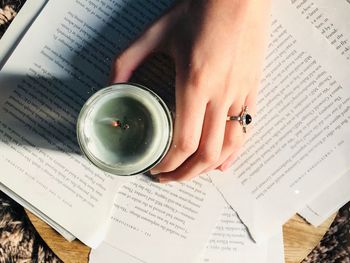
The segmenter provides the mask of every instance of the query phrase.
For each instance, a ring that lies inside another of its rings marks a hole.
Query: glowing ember
[[[119,120],[116,120],[112,121],[112,126],[115,127],[120,127],[121,126],[121,122]]]

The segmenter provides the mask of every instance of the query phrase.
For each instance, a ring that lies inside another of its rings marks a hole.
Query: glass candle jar
[[[150,90],[140,85],[128,83],[120,83],[108,87],[98,91],[85,103],[79,115],[77,125],[77,136],[80,147],[85,156],[96,166],[105,171],[113,174],[122,176],[139,174],[147,171],[159,163],[168,151],[172,138],[173,128],[171,114],[167,106],[160,97]]]

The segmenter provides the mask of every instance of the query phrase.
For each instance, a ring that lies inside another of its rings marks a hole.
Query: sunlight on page
[[[166,184],[161,184],[150,182],[146,177],[135,177],[133,181],[123,185],[118,192],[116,199],[114,215],[112,217],[112,224],[104,241],[109,244],[133,256],[146,262],[163,262],[165,255],[167,258],[166,262],[192,262],[200,252],[214,227],[223,205],[223,199],[207,177],[199,177],[192,181],[188,182],[177,182]]]
[[[316,227],[320,225],[328,218],[345,204],[350,201],[350,193],[349,189],[350,183],[350,171],[348,171],[319,195],[307,204],[308,205],[298,212],[300,215]]]
[[[239,220],[235,212],[230,208],[221,200],[222,207],[221,215],[208,240],[207,245],[202,248],[202,252],[198,254],[196,260],[191,260],[189,257],[182,261],[171,260],[172,254],[179,250],[183,251],[187,243],[179,243],[173,244],[167,239],[163,239],[163,242],[168,244],[172,248],[172,252],[168,253],[164,253],[164,250],[157,247],[149,246],[150,242],[147,237],[141,237],[138,241],[139,246],[145,246],[149,252],[156,254],[158,258],[150,261],[140,256],[140,252],[132,253],[128,249],[124,250],[119,248],[117,244],[113,242],[104,242],[96,249],[92,250],[89,258],[91,263],[98,262],[112,262],[117,258],[122,262],[129,263],[152,262],[164,262],[164,255],[166,255],[168,262],[218,263],[241,262],[284,263],[284,251],[282,230],[279,231],[277,235],[265,243],[258,245],[252,242],[244,226]],[[118,232],[116,227],[112,225],[109,234],[117,236]],[[202,228],[197,228],[195,231],[199,232]],[[193,248],[193,244],[189,246]]]
[[[75,128],[76,120],[80,109],[88,97],[98,89],[106,85],[108,78],[112,59],[119,52],[151,21],[167,7],[165,2],[146,8],[130,5],[122,1],[104,1],[105,5],[96,6],[90,1],[50,0],[32,25],[0,72],[1,95],[0,100],[0,163],[2,168],[1,183],[85,243],[93,247],[102,241],[109,223],[115,195],[124,178],[111,176],[102,172],[90,164],[86,159],[81,157],[76,137]],[[139,20],[131,25],[123,18],[126,14],[138,16]]]
[[[258,113],[254,120],[253,132],[241,154],[231,168],[225,173],[214,172],[210,177],[239,215],[257,241],[264,240],[273,234],[277,228],[340,177],[349,168],[350,136],[350,62],[347,58],[349,54],[346,47],[334,41],[333,37],[349,41],[349,27],[340,26],[350,22],[339,19],[330,22],[326,9],[315,6],[316,1],[275,1],[273,10],[270,43],[266,58],[264,73],[258,98]],[[339,1],[331,5],[336,9],[345,8],[350,13],[350,4]],[[327,34],[323,31],[329,29],[329,22],[336,29],[335,34],[333,28]]]

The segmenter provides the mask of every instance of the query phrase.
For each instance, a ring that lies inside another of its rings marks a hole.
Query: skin
[[[253,116],[256,106],[256,98],[261,74],[269,23],[270,7],[270,0],[194,0],[180,2],[149,27],[141,36],[116,59],[112,71],[112,82],[126,82],[131,76],[133,71],[139,66],[142,61],[152,53],[158,51],[166,52],[174,58],[176,69],[176,111],[173,142],[169,151],[163,160],[151,170],[151,174],[156,174],[159,181],[164,182],[179,180],[186,180],[213,169],[226,170],[232,164],[245,140],[247,135],[242,132],[242,128],[238,121],[227,121],[227,115],[240,115],[243,105],[248,106],[249,112]]]

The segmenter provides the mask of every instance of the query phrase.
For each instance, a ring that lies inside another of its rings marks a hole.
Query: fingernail
[[[160,171],[155,169],[151,169],[153,170],[150,170],[150,174],[152,175],[156,175],[160,173]]]
[[[223,172],[227,170],[231,165],[231,163],[224,163],[226,164],[221,165],[219,169]]]
[[[173,181],[171,178],[165,177],[157,177],[159,181],[158,182],[162,184],[167,183]]]
[[[207,169],[202,172],[202,173],[206,173],[210,171],[212,169]]]
[[[159,183],[160,181],[157,175],[154,175],[148,172],[144,174],[149,178],[154,182],[155,182]]]
[[[161,183],[159,178],[157,176],[153,175],[151,175],[150,178],[151,178],[153,182],[160,183]]]
[[[207,173],[216,169],[218,169],[218,167],[214,166],[210,166],[212,167],[209,167],[202,172],[203,173]]]

